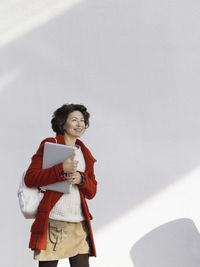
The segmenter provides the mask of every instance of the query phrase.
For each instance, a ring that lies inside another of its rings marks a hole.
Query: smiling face
[[[67,135],[78,138],[79,137],[84,133],[85,129],[85,122],[83,114],[79,111],[74,111],[69,114],[65,124],[64,126],[65,132]]]

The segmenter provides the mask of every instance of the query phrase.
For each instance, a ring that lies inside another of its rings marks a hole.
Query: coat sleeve
[[[44,140],[43,140],[40,145],[36,153],[33,155],[31,164],[26,172],[24,179],[24,181],[27,187],[38,187],[63,181],[63,177],[64,173],[62,163],[58,164],[46,169],[42,169],[43,152],[44,148],[44,143],[47,142],[54,142],[56,141],[52,138],[48,138]]]
[[[94,164],[93,164],[88,171],[84,172],[79,172],[83,178],[83,183],[78,185],[79,189],[87,199],[91,199],[96,195],[97,187],[97,182],[95,178],[94,169]]]

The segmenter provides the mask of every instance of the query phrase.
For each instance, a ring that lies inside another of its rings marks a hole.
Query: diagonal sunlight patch
[[[94,265],[98,267],[105,266],[112,266],[112,260],[110,248],[111,247],[115,254],[123,258],[123,265],[127,267],[133,267],[132,261],[130,255],[130,251],[133,245],[143,236],[159,226],[171,221],[182,218],[190,218],[195,224],[200,231],[200,215],[199,211],[200,195],[200,166],[179,179],[175,179],[174,182],[162,190],[155,194],[124,214],[119,218],[107,224],[95,233],[95,238],[98,249],[98,263]],[[105,244],[107,245],[105,249]]]
[[[164,223],[168,220],[177,218],[182,217],[189,217],[193,218],[196,222],[200,231],[200,215],[198,211],[199,210],[200,196],[200,167],[197,168],[181,177],[180,179],[175,179],[173,183],[156,193],[139,204],[134,208],[130,211],[125,213],[122,218],[115,220],[114,224],[117,224],[133,216],[137,220],[141,216],[141,221],[149,227],[149,231],[159,225]],[[112,223],[111,223],[113,228],[113,221]]]
[[[0,47],[5,45],[20,37],[31,30],[45,23],[53,18],[58,15],[73,7],[84,0],[37,0],[33,1],[21,0],[12,0],[8,1],[6,0],[1,0],[0,19]]]

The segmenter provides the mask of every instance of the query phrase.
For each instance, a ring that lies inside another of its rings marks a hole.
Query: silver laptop
[[[45,142],[44,147],[43,159],[42,168],[45,169],[53,166],[54,165],[64,162],[64,160],[73,154],[75,154],[75,148],[71,146],[63,145],[55,143],[47,142]],[[50,190],[65,193],[70,193],[72,185],[67,182],[68,181],[64,181],[62,182],[58,182],[53,184],[45,185],[47,186],[42,186],[41,189],[48,190]]]

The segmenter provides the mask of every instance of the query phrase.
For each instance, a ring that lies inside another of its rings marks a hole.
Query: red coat
[[[44,196],[40,203],[35,220],[31,228],[31,236],[29,246],[32,250],[46,250],[47,237],[47,233],[49,214],[51,210],[55,204],[60,198],[64,194],[59,192],[51,191],[47,190],[44,194]],[[62,181],[61,174],[63,170],[62,163],[56,165],[50,168],[42,169],[42,163],[44,144],[46,142],[55,142],[55,138],[47,138],[42,141],[35,155],[33,155],[31,163],[26,173],[25,178],[25,184],[29,187],[38,187],[57,182]],[[85,172],[79,172],[86,177],[84,185],[78,185],[82,202],[82,206],[90,234],[90,240],[92,251],[92,256],[96,256],[96,252],[92,230],[90,220],[92,220],[92,217],[89,211],[85,198],[91,199],[95,196],[97,187],[97,181],[95,180],[94,169],[94,164],[96,160],[92,155],[88,148],[85,146],[83,142],[77,139],[76,144],[80,145],[86,164],[86,168]],[[61,134],[57,134],[56,136],[58,144],[65,144],[64,138]]]

